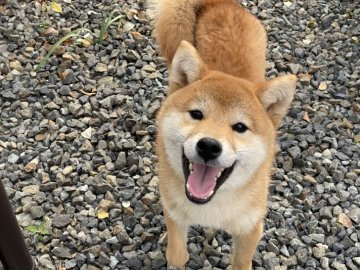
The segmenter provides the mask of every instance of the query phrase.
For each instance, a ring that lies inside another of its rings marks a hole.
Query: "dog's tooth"
[[[222,172],[223,171],[219,171],[219,172],[216,176],[216,178],[219,178],[221,176]]]
[[[187,182],[186,187],[189,191],[189,189],[190,187],[188,183]]]
[[[212,196],[212,195],[214,192],[214,190],[212,190],[210,194],[201,198],[201,199],[205,200]]]
[[[191,163],[189,163],[189,169],[191,172],[193,168],[193,164]]]

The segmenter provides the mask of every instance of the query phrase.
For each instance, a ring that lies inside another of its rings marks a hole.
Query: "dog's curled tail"
[[[196,23],[196,14],[201,1],[203,0],[148,0],[148,9],[153,17],[154,33],[155,38],[160,47],[161,54],[166,59],[168,64],[170,64],[179,45],[182,40],[185,40],[194,45],[194,34]]]

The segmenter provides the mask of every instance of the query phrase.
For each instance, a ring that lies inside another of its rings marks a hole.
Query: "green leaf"
[[[40,241],[42,238],[42,236],[38,234],[34,236],[36,237],[35,238],[36,242]]]
[[[44,221],[42,222],[38,225],[31,225],[26,228],[28,231],[34,234],[36,234],[37,237],[38,234],[43,235],[48,235],[49,233],[48,229],[45,227],[45,223]]]
[[[42,12],[46,12],[47,10],[47,6],[45,2],[43,4],[42,2],[41,10]]]
[[[38,226],[34,225],[31,225],[26,228],[29,232],[36,233],[38,232]]]
[[[45,228],[41,228],[43,229],[39,230],[39,234],[44,235],[48,235],[49,233],[49,231]]]
[[[62,9],[61,5],[57,3],[54,1],[52,1],[50,5],[50,7],[53,11],[58,13],[62,13]]]

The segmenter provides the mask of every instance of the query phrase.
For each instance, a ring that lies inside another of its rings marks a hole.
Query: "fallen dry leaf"
[[[36,135],[35,138],[36,141],[44,141],[45,139],[45,135],[40,133]]]
[[[70,93],[69,91],[69,96],[70,96],[75,99],[77,99],[79,97],[79,93],[75,91],[71,91]]]
[[[298,77],[300,83],[305,86],[309,86],[310,84],[310,83],[312,76],[310,74],[306,73],[307,74],[299,74]]]
[[[92,96],[96,94],[96,89],[95,86],[92,90],[92,92],[87,92],[81,89],[79,89],[80,92],[88,96]]]
[[[56,48],[53,53],[54,55],[59,56],[63,55],[66,51],[64,47],[60,46]]]
[[[337,218],[337,222],[341,224],[345,227],[348,228],[352,227],[352,222],[350,218],[345,214],[344,213],[340,213]]]
[[[342,126],[345,128],[349,129],[353,129],[354,127],[352,123],[348,120],[347,119],[343,119]]]
[[[298,76],[299,80],[309,80],[310,81],[312,77],[310,74],[306,73],[304,74],[299,74]]]
[[[122,29],[124,29],[122,30],[126,32],[129,31],[135,27],[135,24],[131,22],[127,22],[123,25]]]
[[[299,196],[299,199],[304,200],[305,200],[310,193],[311,192],[308,188],[304,188],[304,189]]]
[[[317,182],[315,178],[309,175],[305,175],[303,178],[303,180],[307,182],[312,184],[316,184]]]
[[[9,65],[10,69],[14,70],[12,69],[14,69],[21,72],[23,69],[22,65],[21,65],[20,61],[16,60],[14,60],[10,62]]]
[[[311,121],[307,112],[304,112],[303,120],[308,121],[306,122],[311,122]]]
[[[58,35],[58,31],[54,28],[53,27],[49,27],[42,33],[46,36],[54,35]]]
[[[137,15],[138,17],[142,19],[146,19],[146,11],[140,10]]]
[[[74,40],[71,38],[66,39],[63,43],[65,45],[69,46],[74,44]]]
[[[277,172],[278,174],[278,169],[276,168],[271,168],[271,175],[274,175],[272,176],[276,175]]]
[[[325,91],[327,88],[327,83],[325,82],[321,82],[319,85],[318,90],[323,91]]]
[[[126,9],[125,12],[125,13],[129,14],[133,14],[131,15],[136,14],[139,12],[137,9],[131,8],[130,9]]]
[[[131,34],[134,38],[135,39],[140,40],[138,39],[143,39],[143,35],[141,33],[134,31],[129,32],[131,33]]]
[[[89,46],[93,45],[93,41],[89,39],[83,38],[85,39],[79,39],[76,41],[80,41],[81,45],[86,48],[91,47]]]
[[[106,199],[102,199],[99,204],[98,207],[100,212],[101,210],[107,212],[109,208],[113,205],[114,205],[114,202]]]
[[[61,80],[63,81],[69,74],[69,72],[65,70],[60,70],[62,71],[58,71],[58,75]]]
[[[75,60],[77,58],[79,58],[75,56],[78,56],[72,53],[66,52],[62,55],[63,60],[64,59],[67,60]]]
[[[167,243],[167,232],[165,232],[161,234],[158,241],[159,243],[164,245],[165,244]]]
[[[40,161],[36,158],[34,159],[27,164],[24,168],[24,171],[30,173],[28,172],[32,172],[35,171],[39,162]]]
[[[360,113],[360,104],[355,103],[353,106],[353,108],[354,112],[359,113]]]
[[[104,219],[109,217],[109,213],[103,210],[99,210],[97,214],[97,217],[100,219]]]
[[[65,267],[64,268],[61,261],[57,270],[66,270]]]

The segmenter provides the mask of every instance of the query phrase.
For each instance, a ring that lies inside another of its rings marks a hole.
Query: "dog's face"
[[[173,170],[184,179],[185,192],[190,200],[197,203],[204,203],[210,200],[220,187],[225,190],[240,186],[247,182],[265,159],[271,150],[274,137],[274,128],[271,122],[254,93],[251,83],[219,73],[214,73],[201,80],[187,86],[169,96],[163,107],[168,109],[162,116],[161,123],[161,132],[164,142],[165,150]]]
[[[186,66],[183,73],[177,74],[179,70],[177,59],[175,55],[172,71],[172,79],[179,87],[173,87],[172,92],[164,103],[158,117],[159,132],[167,158],[173,170],[183,181],[185,192],[189,200],[195,203],[203,204],[209,201],[220,190],[224,192],[243,185],[249,181],[265,160],[272,157],[276,126],[280,117],[287,108],[274,108],[282,95],[266,95],[268,89],[275,88],[279,85],[284,86],[284,79],[272,86],[262,84],[256,85],[245,80],[214,71],[208,71],[203,67]],[[190,59],[197,59],[201,66],[201,60],[196,54]],[[191,77],[197,71],[201,71],[198,75]],[[186,70],[194,73],[186,75]],[[180,61],[183,66],[187,62]]]

